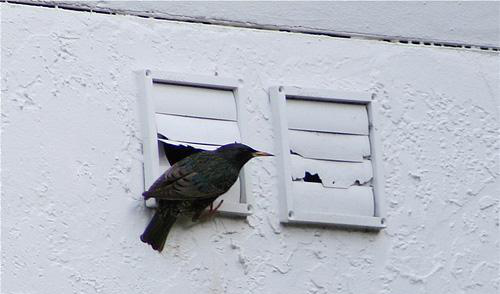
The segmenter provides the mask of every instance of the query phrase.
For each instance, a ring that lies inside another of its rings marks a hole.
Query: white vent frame
[[[385,227],[385,212],[383,192],[384,184],[381,156],[381,145],[378,135],[379,130],[377,123],[376,101],[374,101],[369,93],[356,93],[285,86],[270,87],[270,101],[275,133],[275,144],[277,152],[278,170],[278,177],[279,209],[280,221],[284,223],[293,223],[331,225],[345,227],[379,230]],[[369,130],[369,136],[373,174],[374,216],[361,216],[330,213],[313,213],[294,206],[292,192],[291,160],[288,133],[288,125],[286,111],[286,100],[288,96],[296,99],[329,102],[348,103],[366,105],[368,114]]]
[[[159,83],[208,88],[233,91],[236,105],[237,123],[240,133],[241,143],[248,144],[245,139],[248,138],[247,124],[250,120],[246,118],[247,115],[243,106],[243,101],[247,96],[244,89],[241,87],[242,81],[235,79],[180,73],[146,69],[135,72],[139,86],[139,106],[141,125],[142,149],[144,160],[143,166],[144,172],[144,190],[150,187],[161,174],[159,162],[159,158],[157,132],[154,104],[152,94],[154,83]],[[225,201],[217,211],[225,215],[247,216],[253,213],[253,198],[247,176],[251,173],[245,165],[240,173],[240,199],[239,203]],[[149,199],[144,203],[147,207],[152,208],[156,207],[156,203],[155,199]],[[218,203],[216,199],[215,206]]]

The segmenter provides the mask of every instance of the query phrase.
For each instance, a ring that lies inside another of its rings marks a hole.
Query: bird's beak
[[[261,151],[257,151],[252,153],[253,157],[268,156],[273,156],[275,155],[265,152]]]

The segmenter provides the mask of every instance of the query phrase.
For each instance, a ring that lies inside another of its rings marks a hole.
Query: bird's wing
[[[154,182],[148,191],[143,194],[147,198],[154,198],[170,200],[183,200],[207,198],[222,194],[224,191],[203,180],[196,171],[196,165],[192,165],[193,160],[182,160],[175,164]]]
[[[214,186],[208,183],[204,183],[204,182],[197,179],[198,173],[194,172],[174,181],[167,185],[164,185],[154,190],[150,190],[150,197],[159,199],[174,200],[182,200],[210,198],[221,194],[226,191],[221,190]]]

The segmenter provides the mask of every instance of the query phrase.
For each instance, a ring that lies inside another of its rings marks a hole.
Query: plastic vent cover
[[[239,106],[238,100],[242,93],[236,80],[146,70],[138,73],[139,79],[143,85],[141,96],[143,131],[144,177],[146,190],[156,180],[159,175],[169,168],[174,154],[169,155],[167,150],[175,150],[175,148],[164,148],[167,143],[170,147],[185,146],[207,150],[213,150],[222,145],[235,142],[244,142],[243,114]],[[247,215],[251,213],[251,201],[249,191],[245,181],[246,166],[242,171],[238,180],[229,191],[217,199],[215,205],[219,200],[225,199],[219,211],[226,214]],[[153,198],[146,202],[147,207],[157,206]]]
[[[280,217],[282,222],[313,223],[379,229],[385,227],[384,222],[381,197],[381,181],[382,173],[377,162],[379,145],[377,141],[372,108],[374,103],[369,95],[289,87],[277,87],[270,90],[272,108],[275,119],[276,143],[279,148],[278,160],[281,168],[279,183],[280,199]]]

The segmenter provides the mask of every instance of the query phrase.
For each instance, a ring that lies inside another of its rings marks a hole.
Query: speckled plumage
[[[157,199],[176,200],[197,199],[210,198],[225,193],[232,185],[238,177],[239,171],[243,165],[235,164],[223,157],[216,151],[203,151],[187,157],[175,164],[154,182],[150,189],[143,194],[146,199],[152,197]]]
[[[219,196],[228,191],[238,178],[240,170],[247,161],[256,156],[265,156],[270,154],[259,152],[243,144],[234,143],[225,145],[214,151],[202,151],[191,155],[177,162],[153,183],[151,187],[143,194],[146,199],[155,198],[158,202],[158,208],[152,220],[141,237],[142,241],[151,245],[155,250],[162,251],[168,233],[176,218],[182,215],[193,215],[193,220],[197,220],[203,211],[207,207]]]

